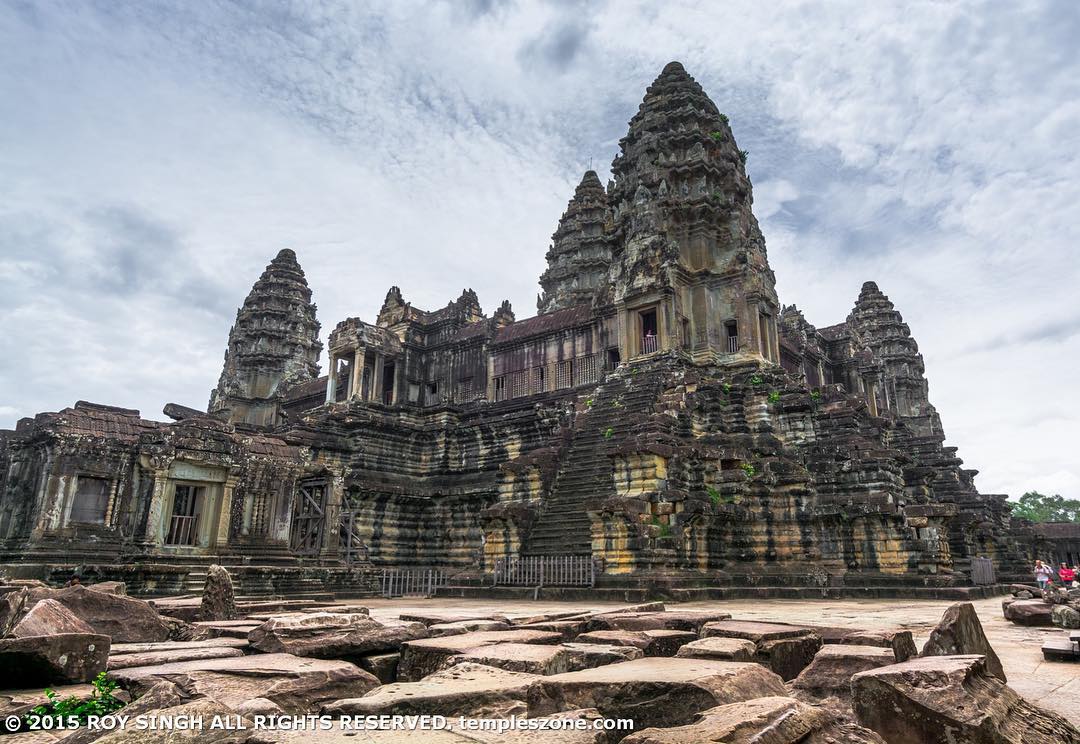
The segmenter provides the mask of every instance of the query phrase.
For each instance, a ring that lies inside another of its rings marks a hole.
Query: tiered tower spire
[[[261,426],[273,426],[280,423],[280,403],[289,386],[317,378],[319,373],[318,358],[323,345],[318,339],[320,325],[316,319],[316,307],[311,301],[312,294],[293,250],[283,248],[266,268],[237,312],[236,320],[230,331],[224,366],[217,388],[212,391],[208,411],[227,413],[230,422]]]
[[[589,170],[584,175],[567,207],[552,238],[552,244],[547,254],[548,267],[539,280],[544,293],[538,300],[538,312],[543,314],[580,304],[588,304],[607,283],[611,254],[610,242],[605,234],[605,224],[610,218],[606,193],[595,171]]]

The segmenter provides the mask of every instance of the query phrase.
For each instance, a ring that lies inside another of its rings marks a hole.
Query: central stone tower
[[[584,302],[613,308],[617,316],[620,352],[625,359],[678,348],[700,362],[727,362],[760,359],[775,363],[780,360],[776,321],[779,307],[762,235],[752,211],[752,187],[745,170],[747,153],[738,149],[727,119],[679,62],[670,62],[649,88],[612,165],[614,180],[604,193],[594,173],[587,172],[558,227],[541,283],[545,291],[538,304],[542,314]]]

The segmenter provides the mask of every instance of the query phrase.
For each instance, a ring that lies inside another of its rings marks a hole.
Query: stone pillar
[[[378,352],[374,357],[374,367],[372,377],[370,400],[378,402],[381,402],[382,388],[382,382],[384,359],[384,355]]]
[[[324,560],[339,560],[341,505],[344,499],[344,478],[340,476],[331,476],[328,480],[328,492],[325,506],[322,545],[319,555]]]
[[[362,394],[362,376],[365,352],[363,347],[357,346],[353,359],[353,365],[351,371],[348,395],[348,399],[360,398]]]
[[[230,474],[223,484],[216,530],[210,532],[210,546],[220,549],[228,545],[229,533],[234,494],[238,479],[235,475]]]
[[[169,471],[168,468],[153,469],[153,483],[150,502],[148,508],[147,518],[144,539],[151,545],[158,546],[162,544],[165,530],[168,526],[163,522],[170,516],[164,514],[164,503]]]
[[[336,370],[337,358],[332,352],[329,356],[329,372],[326,391],[326,403],[331,403],[335,401],[336,395]]]

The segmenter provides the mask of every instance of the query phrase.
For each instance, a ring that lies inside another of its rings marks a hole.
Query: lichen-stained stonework
[[[605,188],[592,170],[584,175],[554,233],[535,317],[519,320],[506,300],[488,317],[472,289],[433,312],[416,308],[392,286],[374,323],[347,317],[329,335],[326,376],[320,377],[317,310],[294,252],[282,250],[251,289],[230,332],[222,374],[206,413],[169,403],[170,424],[144,420],[137,411],[86,403],[23,421],[0,437],[0,549],[9,572],[60,579],[78,573],[124,578],[146,593],[196,589],[211,562],[235,569],[240,592],[369,591],[378,567],[442,567],[464,581],[484,581],[498,560],[523,556],[591,556],[601,561],[600,585],[838,588],[945,587],[970,585],[972,558],[988,557],[1002,579],[1022,576],[1036,533],[1010,516],[1004,496],[979,494],[929,401],[923,358],[899,312],[873,281],[864,284],[845,322],[817,329],[796,307],[780,305],[763,238],[752,211],[752,186],[730,123],[679,63],[670,63],[648,90],[612,165],[613,180]]]

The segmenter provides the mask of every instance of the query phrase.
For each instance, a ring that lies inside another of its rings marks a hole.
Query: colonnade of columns
[[[349,378],[347,382],[346,399],[363,399],[375,402],[382,402],[383,375],[387,360],[387,354],[372,350],[372,372],[365,395],[364,386],[365,359],[368,351],[366,347],[358,347],[352,351],[352,359]],[[337,367],[339,362],[349,350],[331,352],[329,366],[330,372],[327,385],[325,402],[329,403],[337,401]]]

